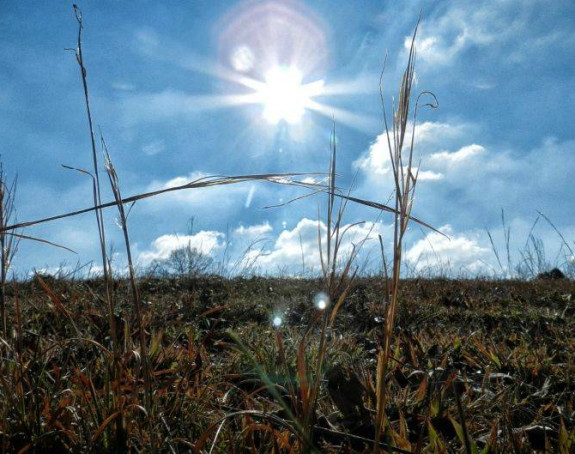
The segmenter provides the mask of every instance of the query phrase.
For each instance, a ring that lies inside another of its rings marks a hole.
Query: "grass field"
[[[2,347],[0,428],[3,452],[149,452],[153,442],[158,452],[300,452],[306,449],[296,438],[301,388],[313,379],[321,325],[311,329],[304,352],[308,366],[303,377],[298,370],[298,352],[302,338],[317,313],[312,300],[323,284],[320,280],[256,279],[203,278],[191,279],[150,279],[140,283],[152,375],[153,415],[145,413],[142,362],[132,339],[137,339],[137,323],[132,317],[129,282],[119,281],[116,288],[117,334],[124,347],[121,357],[112,357],[101,281],[36,280],[17,286],[18,308],[10,307],[10,335]],[[575,355],[574,282],[566,280],[540,280],[529,282],[434,279],[403,281],[400,307],[393,336],[393,355],[386,381],[390,389],[384,443],[402,449],[389,452],[465,452],[464,426],[471,452],[572,452],[575,429]],[[327,349],[321,386],[310,433],[312,450],[323,452],[371,452],[374,437],[376,341],[384,333],[381,279],[361,279],[355,282],[327,338]],[[281,326],[273,327],[274,317],[281,317]],[[17,287],[9,287],[12,302]],[[115,367],[122,372],[112,381]]]

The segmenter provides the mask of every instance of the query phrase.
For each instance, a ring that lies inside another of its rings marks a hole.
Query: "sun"
[[[308,84],[302,84],[302,74],[297,68],[292,66],[288,67],[276,66],[268,71],[265,75],[265,82],[260,88],[259,93],[264,110],[262,115],[270,124],[276,124],[283,120],[291,124],[295,124],[300,122],[306,110],[311,104],[311,98],[321,93],[321,89],[323,86],[323,81],[318,81]]]

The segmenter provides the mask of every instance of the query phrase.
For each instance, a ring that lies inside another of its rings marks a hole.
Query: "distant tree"
[[[167,260],[167,264],[170,270],[178,275],[193,276],[203,275],[208,273],[213,263],[213,259],[209,256],[188,244],[186,246],[173,250]]]
[[[187,245],[178,248],[172,251],[166,259],[156,260],[151,264],[151,269],[155,275],[162,276],[173,275],[185,277],[194,277],[209,274],[213,265],[213,258],[194,247],[189,243]]]
[[[195,277],[210,274],[214,268],[213,258],[202,252],[196,247],[192,247],[190,240],[188,243],[173,250],[167,258],[154,260],[150,266],[148,272],[152,275],[159,277],[175,276],[190,277]],[[187,236],[194,236],[194,224],[195,218],[191,217],[188,221]]]

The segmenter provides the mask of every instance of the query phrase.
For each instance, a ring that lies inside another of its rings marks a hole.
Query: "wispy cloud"
[[[153,123],[164,122],[170,119],[195,116],[203,112],[253,103],[255,99],[253,95],[197,95],[171,89],[166,89],[162,91],[149,93],[141,92],[136,92],[123,98],[120,105],[122,122],[126,125],[130,126],[140,123]]]
[[[418,182],[419,181],[434,181],[443,179],[444,175],[441,173],[430,170],[428,170],[418,171],[417,168],[413,167],[412,170],[417,173]]]
[[[123,82],[116,82],[112,84],[112,88],[115,90],[123,92],[132,92],[136,90],[136,86],[132,84]]]
[[[469,1],[451,2],[430,17],[424,17],[419,32],[417,42],[418,55],[422,61],[432,67],[442,67],[453,64],[461,54],[472,48],[480,48],[488,46],[491,53],[505,51],[507,59],[515,62],[533,58],[533,52],[538,53],[557,45],[564,45],[565,41],[573,41],[575,35],[572,30],[555,21],[557,28],[551,33],[543,27],[534,27],[540,18],[560,14],[561,7],[557,4],[539,1],[527,2],[520,0],[503,1],[478,3]],[[405,36],[404,47],[409,50],[411,43],[411,36]],[[522,46],[516,46],[519,41]]]
[[[145,155],[152,156],[162,153],[166,150],[166,145],[164,140],[158,140],[149,143],[143,146],[142,149]]]

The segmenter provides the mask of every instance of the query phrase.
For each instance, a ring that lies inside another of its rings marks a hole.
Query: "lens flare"
[[[316,308],[320,310],[324,310],[329,306],[330,302],[329,296],[324,292],[319,292],[321,293],[316,294],[314,298],[314,304]]]
[[[214,29],[218,31],[218,57],[217,61],[194,54],[178,43],[159,36],[142,33],[138,36],[138,46],[149,56],[158,60],[177,64],[185,70],[213,77],[222,89],[222,93],[217,95],[166,92],[151,95],[142,104],[143,108],[133,109],[141,115],[147,115],[156,119],[158,111],[177,114],[256,105],[262,109],[245,109],[250,113],[263,113],[252,123],[259,126],[262,116],[269,124],[276,125],[303,123],[304,114],[308,112],[307,124],[291,128],[292,133],[304,135],[314,126],[314,116],[323,116],[361,131],[372,133],[380,127],[379,122],[366,115],[360,115],[328,102],[326,98],[371,92],[367,87],[378,87],[370,78],[360,78],[349,81],[328,79],[327,75],[330,64],[328,45],[329,27],[322,17],[300,0],[240,0],[218,22]]]
[[[273,326],[277,328],[278,327],[282,326],[283,322],[283,320],[281,316],[277,315],[273,318],[272,322]]]
[[[219,52],[224,61],[230,59],[233,67],[234,56],[240,56],[243,63],[246,56],[250,55],[251,67],[249,71],[259,75],[264,74],[271,67],[279,65],[296,66],[306,75],[324,74],[328,61],[328,48],[325,31],[327,27],[320,15],[299,0],[244,0],[237,3],[235,7],[222,17],[218,26],[219,34]]]
[[[235,70],[241,72],[249,72],[253,68],[255,59],[253,52],[249,46],[244,45],[240,46],[234,50],[231,56],[231,63]]]

